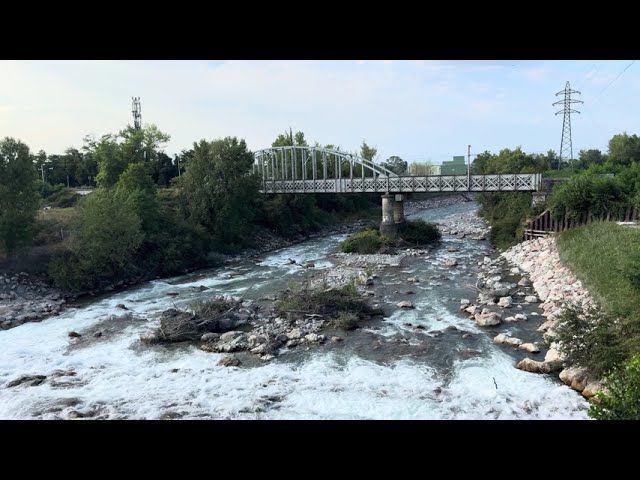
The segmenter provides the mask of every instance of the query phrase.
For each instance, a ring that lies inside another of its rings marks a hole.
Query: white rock
[[[291,340],[296,339],[300,339],[303,335],[302,336],[302,331],[298,328],[294,328],[289,332],[287,333],[287,337]]]
[[[494,312],[483,312],[474,316],[475,320],[479,326],[493,326],[497,325],[501,323],[501,316]]]
[[[414,308],[413,304],[409,301],[402,301],[398,303],[395,305],[399,308],[411,309]]]
[[[505,296],[507,297],[502,297],[499,299],[498,306],[505,308],[509,308],[512,306],[513,300],[511,296]]]
[[[519,348],[530,353],[539,353],[539,349],[536,344],[532,343],[524,343],[520,345],[519,344]]]
[[[512,346],[518,346],[522,344],[522,340],[515,337],[511,337],[507,335],[503,334],[500,334],[495,337],[494,337],[493,341],[498,344],[504,344]]]
[[[527,316],[519,313],[515,315],[515,320],[518,321],[525,321],[527,320]]]
[[[529,358],[525,358],[517,364],[516,368],[529,372],[536,373],[550,373],[550,368],[546,363],[533,360]]]
[[[539,298],[534,295],[527,295],[529,296],[525,296],[524,300],[528,303],[536,303],[540,300],[537,299]]]
[[[471,303],[469,299],[461,299],[460,302],[461,305],[470,305],[470,303]]]

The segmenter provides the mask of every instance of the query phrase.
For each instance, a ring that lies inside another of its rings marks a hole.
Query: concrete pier
[[[395,204],[395,196],[393,195],[386,194],[382,196],[382,221],[380,225],[380,233],[383,235],[392,237],[396,235],[398,228],[394,218]]]

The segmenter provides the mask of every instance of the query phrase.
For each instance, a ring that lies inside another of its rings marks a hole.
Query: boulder
[[[581,391],[585,388],[586,384],[586,380],[588,376],[587,369],[583,367],[569,367],[561,371],[559,378],[566,384],[577,390]],[[583,387],[580,389],[579,387]]]
[[[206,333],[202,335],[201,340],[201,341],[206,342],[212,342],[217,341],[220,337],[220,335],[216,333]]]
[[[407,282],[412,283],[419,283],[419,279],[416,277],[409,277],[408,279],[407,277]]]
[[[526,351],[530,353],[539,353],[540,351],[538,347],[535,343],[524,343],[518,346],[519,349]]]
[[[523,343],[521,339],[520,339],[503,334],[500,334],[493,338],[494,343],[501,344],[509,345],[515,347],[517,347]]]
[[[234,356],[226,356],[221,359],[218,363],[219,366],[231,367],[235,367],[241,365],[241,363],[239,359]]]
[[[601,381],[597,381],[593,382],[590,382],[586,385],[582,391],[582,395],[586,398],[590,398],[594,397],[597,393],[603,390],[604,386]]]
[[[399,308],[407,309],[411,309],[415,308],[412,303],[413,302],[407,301],[402,301],[398,303],[395,305]]]
[[[445,260],[444,265],[448,267],[454,267],[458,265],[458,263],[457,259],[453,258],[449,258]]]
[[[287,335],[288,339],[292,340],[296,340],[302,338],[303,335],[301,330],[299,328],[295,328],[288,332]]]
[[[464,310],[472,315],[475,315],[477,312],[478,307],[474,305],[472,305],[470,306],[465,308]]]
[[[522,277],[518,283],[517,285],[523,287],[527,287],[531,286],[532,283],[531,282],[528,278],[524,277]]]
[[[124,310],[128,310],[128,308],[122,303],[115,305],[115,308],[123,309]]]
[[[527,316],[523,314],[516,314],[515,316],[515,320],[518,321],[525,321],[527,320]]]
[[[33,386],[37,386],[41,384],[48,378],[44,375],[24,375],[10,382],[5,387],[10,388],[20,385]]]
[[[528,295],[523,299],[528,303],[538,303],[539,301],[538,297],[537,297],[534,295]]]
[[[525,358],[517,364],[516,368],[529,372],[536,373],[550,373],[550,369],[548,365],[544,362],[540,362],[529,358]]]
[[[505,297],[501,297],[498,302],[498,306],[505,308],[509,308],[513,305],[513,300],[511,296],[507,296]]]
[[[481,314],[476,313],[474,317],[476,322],[480,326],[493,326],[501,324],[501,316],[494,312],[487,312],[483,311]]]

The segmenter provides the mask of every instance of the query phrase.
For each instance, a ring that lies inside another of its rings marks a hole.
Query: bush
[[[358,324],[358,316],[350,312],[339,312],[334,322],[335,326],[340,329],[347,331],[353,330],[357,328]]]
[[[225,297],[214,297],[210,299],[201,299],[191,302],[190,309],[197,318],[205,318],[217,315],[217,314],[229,311],[239,306],[239,302]]]
[[[408,242],[420,245],[432,244],[441,240],[441,234],[436,225],[432,223],[428,223],[423,220],[417,220],[413,221],[408,221],[404,229],[398,234],[402,239]]]
[[[73,189],[62,186],[62,188],[57,188],[48,196],[44,199],[44,203],[49,206],[56,208],[66,208],[74,206],[77,202],[82,196],[76,193]],[[58,185],[55,187],[59,187],[62,185]]]
[[[312,289],[307,286],[290,288],[283,292],[279,300],[275,305],[275,311],[279,314],[293,313],[300,314],[317,314],[327,316],[335,319],[348,313],[357,316],[371,313],[371,309],[365,300],[358,295],[354,283],[350,283],[340,288],[324,288]]]
[[[340,243],[341,252],[348,253],[372,254],[377,252],[382,246],[388,243],[380,234],[378,230],[374,228],[367,228],[349,236],[350,237]]]
[[[598,307],[590,306],[585,309],[573,304],[566,304],[558,318],[558,326],[555,339],[559,342],[559,350],[566,358],[567,364],[585,367],[598,377],[609,372],[627,358],[627,349],[625,345],[625,339],[624,324],[619,320]]]
[[[493,221],[490,233],[490,240],[493,245],[501,249],[505,249],[518,243],[521,237],[520,230],[524,219],[517,217],[509,217],[502,219]]]
[[[604,382],[604,390],[598,393],[596,397],[598,401],[593,403],[590,407],[589,412],[590,417],[601,420],[640,420],[640,355],[637,355],[620,367],[616,368],[611,374],[607,376]]]

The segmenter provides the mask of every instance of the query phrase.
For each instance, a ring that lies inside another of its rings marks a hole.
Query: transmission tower
[[[565,89],[555,94],[557,96],[564,95],[563,99],[553,103],[552,106],[563,105],[563,109],[555,113],[557,115],[563,112],[563,123],[562,136],[560,150],[560,156],[558,166],[559,170],[563,160],[563,158],[573,160],[572,145],[571,122],[571,113],[580,113],[580,112],[571,108],[571,103],[584,103],[583,101],[571,98],[571,94],[581,94],[581,92],[571,89],[569,81],[567,81],[566,84]]]
[[[134,127],[137,131],[141,129],[141,110],[140,97],[132,97],[133,102],[132,103],[132,112],[134,120]]]

